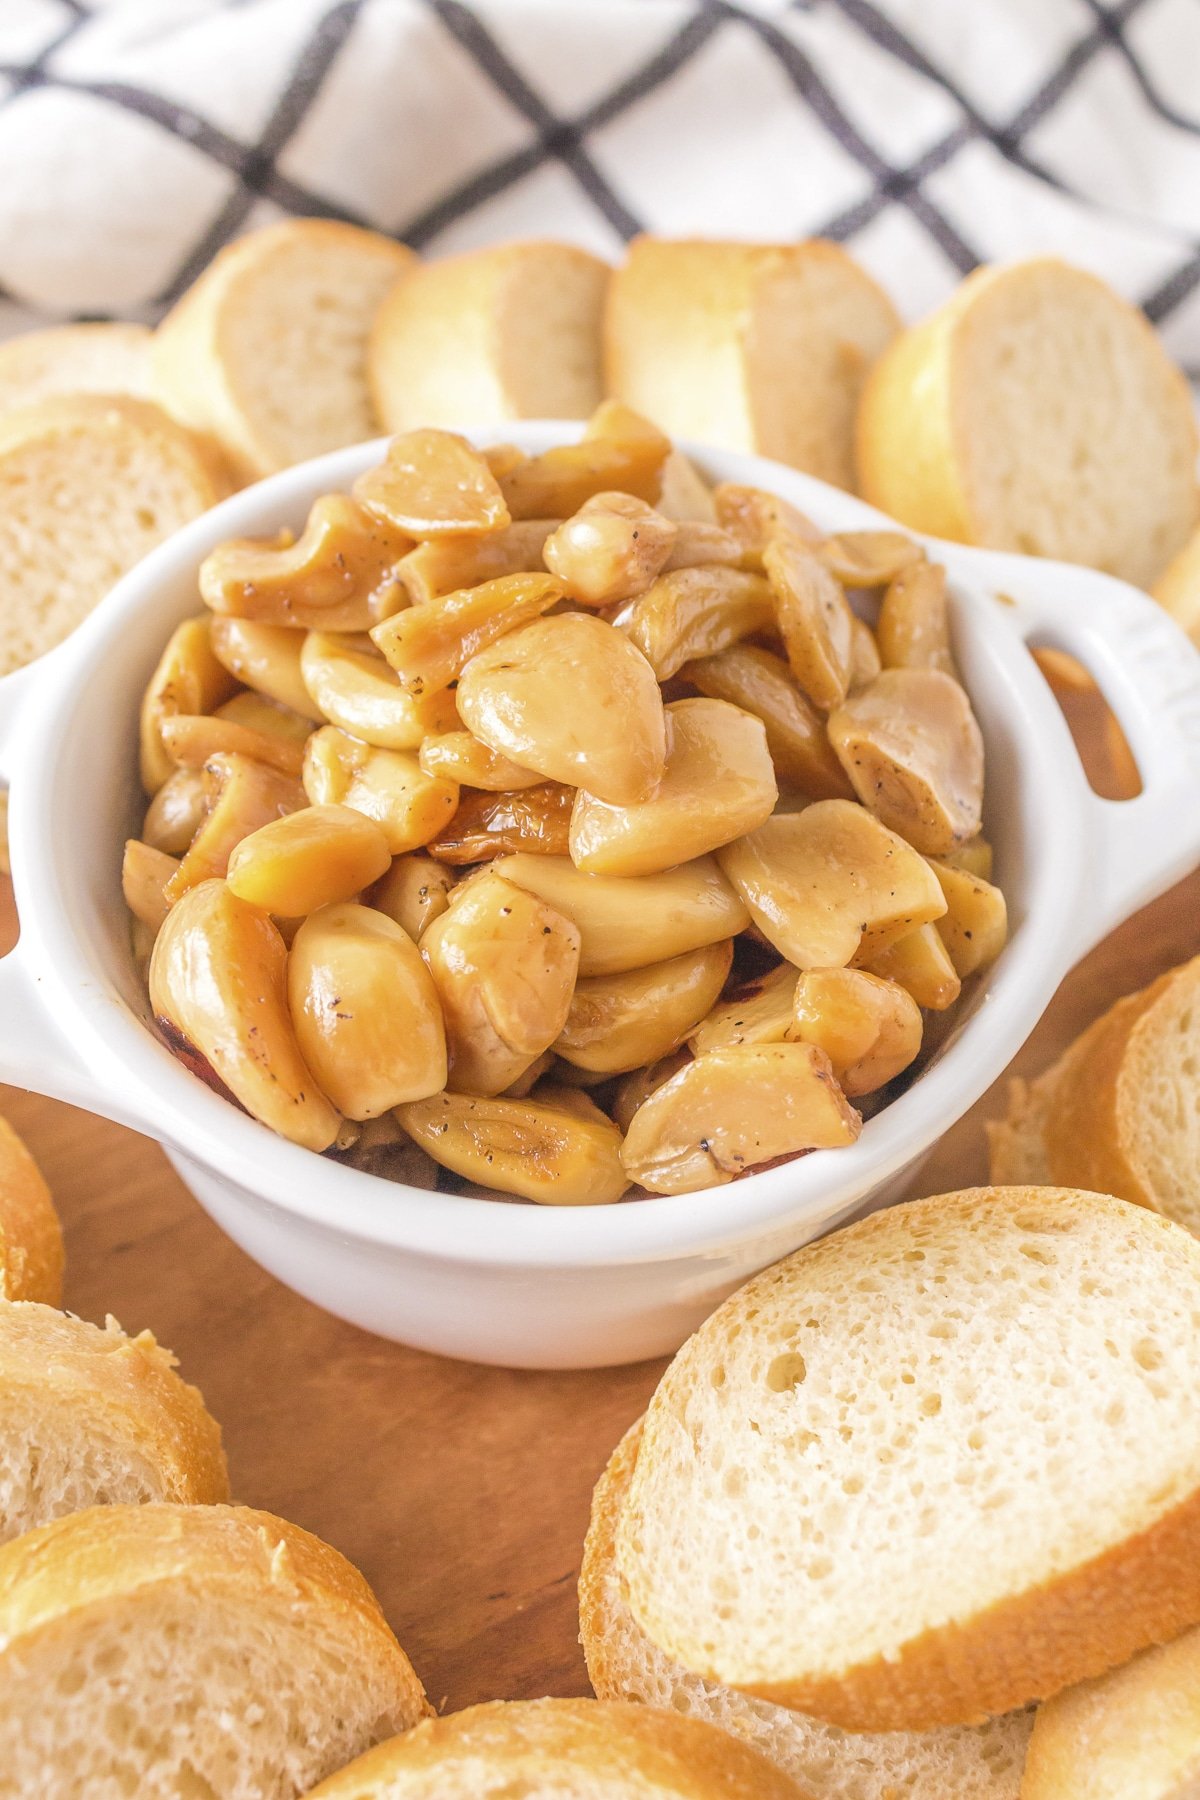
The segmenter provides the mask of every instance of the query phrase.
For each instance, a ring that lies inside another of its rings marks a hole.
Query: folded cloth
[[[157,317],[229,237],[288,213],[351,218],[438,254],[519,235],[560,235],[611,255],[635,231],[779,239],[818,234],[844,240],[913,316],[931,307],[978,261],[1051,251],[1093,269],[1147,308],[1179,360],[1200,377],[1200,15],[1188,0],[562,0],[4,0],[0,24],[0,333],[53,316]]]

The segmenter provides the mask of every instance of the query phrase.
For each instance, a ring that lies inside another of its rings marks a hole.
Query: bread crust
[[[532,416],[524,395],[534,373],[529,361],[531,348],[538,358],[537,385],[543,391],[549,362],[559,364],[560,397],[537,410],[547,416],[587,416],[601,400],[599,320],[591,316],[592,305],[603,296],[611,270],[607,262],[576,246],[549,240],[524,240],[443,258],[422,266],[396,283],[378,311],[368,342],[368,379],[375,409],[386,430],[397,431],[427,425],[457,427],[481,422],[482,418],[513,419]],[[543,338],[532,347],[520,325],[543,296],[577,277],[593,290],[587,316],[576,321],[594,341],[594,375],[589,383],[574,364],[576,347]],[[567,405],[567,391],[586,386],[587,392]]]
[[[1200,1631],[1192,1630],[1168,1645],[1151,1649],[1109,1675],[1069,1690],[1038,1709],[1021,1792],[1022,1800],[1156,1800],[1192,1800],[1200,1780]]]
[[[1020,1165],[1043,1167],[1047,1181],[1106,1193],[1169,1216],[1169,1208],[1136,1158],[1135,1134],[1142,1108],[1138,1064],[1154,1060],[1154,1043],[1162,1027],[1160,1017],[1181,990],[1200,999],[1200,961],[1200,956],[1160,976],[1144,989],[1121,998],[1070,1045],[1063,1055],[1031,1084],[1011,1084],[1007,1120],[988,1126],[992,1180],[1003,1181]]]
[[[859,478],[863,497],[911,528],[961,542],[1011,550],[1021,546],[999,536],[976,485],[975,469],[979,429],[973,415],[974,396],[969,368],[972,346],[991,330],[992,313],[1003,316],[1013,292],[1054,278],[1076,292],[1089,287],[1116,314],[1123,314],[1130,344],[1137,338],[1155,366],[1160,424],[1169,413],[1172,426],[1191,435],[1190,469],[1195,463],[1197,439],[1190,392],[1183,374],[1170,363],[1148,319],[1096,277],[1050,256],[985,267],[975,270],[933,315],[895,340],[877,362],[866,383],[858,415],[856,437]],[[1133,556],[1111,572],[1142,581],[1155,571],[1133,566]]]
[[[795,244],[754,244],[700,240],[664,240],[645,236],[634,239],[611,285],[605,321],[605,361],[607,389],[670,432],[774,457],[847,488],[854,482],[853,419],[866,369],[900,327],[892,302],[841,246],[817,239]],[[805,359],[793,338],[806,344]]]
[[[753,1645],[727,1649],[725,1668],[714,1667],[712,1654],[672,1631],[658,1603],[655,1578],[637,1562],[635,1526],[645,1501],[647,1476],[678,1438],[690,1359],[685,1345],[651,1401],[630,1495],[618,1532],[618,1553],[633,1612],[644,1629],[687,1668],[853,1731],[926,1730],[942,1725],[969,1724],[1017,1709],[1121,1663],[1148,1645],[1170,1639],[1200,1620],[1200,1484],[1161,1501],[1161,1511],[1144,1502],[1144,1524],[1085,1561],[1024,1584],[1017,1592],[840,1669],[814,1669],[774,1678],[761,1671]],[[954,1204],[1055,1205],[1107,1212],[1128,1229],[1128,1208],[1112,1197],[1054,1188],[973,1189],[878,1213],[836,1235],[855,1267],[870,1258],[871,1237],[896,1231]],[[779,1278],[769,1270],[723,1304],[692,1344],[713,1330],[714,1342],[731,1315],[762,1303],[761,1286]],[[1200,1245],[1164,1218],[1133,1215],[1146,1220],[1138,1231],[1170,1233],[1172,1255],[1194,1265],[1200,1294]]]
[[[108,321],[60,326],[21,334],[0,344],[0,411],[16,410],[56,393],[96,392],[126,394],[144,398],[149,397],[149,363],[152,334],[146,326]]]
[[[0,1116],[0,1301],[32,1301],[55,1307],[61,1303],[64,1265],[64,1249],[61,1228],[50,1191],[29,1151],[7,1120]]]
[[[9,1659],[17,1659],[45,1634],[87,1633],[88,1621],[114,1602],[152,1595],[168,1587],[224,1598],[257,1611],[286,1610],[293,1619],[335,1617],[366,1663],[392,1679],[397,1710],[409,1723],[431,1712],[420,1684],[364,1578],[344,1557],[316,1537],[270,1514],[240,1507],[151,1504],[96,1507],[67,1516],[23,1535],[0,1549],[0,1682]]]
[[[62,1430],[68,1431],[74,1413],[117,1451],[153,1469],[161,1479],[163,1500],[204,1504],[228,1500],[230,1488],[219,1428],[206,1409],[201,1393],[178,1377],[174,1355],[160,1346],[148,1330],[130,1339],[111,1317],[102,1329],[44,1304],[0,1302],[0,1417],[9,1408],[63,1418]]]
[[[425,1724],[367,1753],[313,1790],[307,1800],[406,1800],[406,1796],[432,1794],[427,1776],[436,1776],[438,1800],[475,1800],[483,1795],[535,1797],[559,1791],[558,1781],[570,1774],[574,1794],[581,1774],[594,1780],[596,1800],[613,1800],[624,1791],[636,1800],[807,1800],[801,1789],[767,1759],[708,1723],[630,1703],[564,1699],[485,1703]]]
[[[227,465],[213,440],[184,427],[155,402],[126,395],[71,394],[50,396],[34,404],[0,416],[0,489],[4,480],[3,456],[35,439],[74,435],[83,432],[124,435],[136,434],[155,441],[161,455],[182,472],[195,491],[198,513],[228,495],[232,486]]]
[[[376,256],[398,280],[417,260],[405,245],[339,221],[308,218],[285,220],[226,245],[158,327],[152,350],[152,390],[162,405],[190,428],[213,437],[239,481],[253,481],[284,466],[277,451],[258,428],[239,391],[237,376],[227,349],[227,321],[238,304],[238,291],[244,279],[261,277],[275,259],[302,245],[334,260],[340,255]]]

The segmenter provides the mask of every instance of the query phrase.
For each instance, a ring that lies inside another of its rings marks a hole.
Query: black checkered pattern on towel
[[[848,243],[912,315],[929,308],[976,262],[1051,250],[1095,269],[1145,307],[1185,365],[1200,377],[1200,7],[1192,0],[558,0],[21,0],[0,9],[0,330],[48,316],[158,316],[230,236],[287,213],[339,218],[372,225],[435,254],[516,235],[562,235],[611,254],[636,231],[786,239],[819,233]]]

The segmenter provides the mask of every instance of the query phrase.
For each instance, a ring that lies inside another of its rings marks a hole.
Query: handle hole
[[[1077,657],[1050,643],[1033,643],[1031,652],[1065,718],[1090,787],[1099,797],[1117,801],[1136,798],[1144,789],[1139,767],[1116,716],[1090,671]]]

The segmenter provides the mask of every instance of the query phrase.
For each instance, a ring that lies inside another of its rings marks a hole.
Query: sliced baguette
[[[853,433],[858,398],[866,372],[899,330],[899,318],[884,292],[839,246],[819,240],[790,245],[665,240],[636,238],[611,284],[605,322],[606,379],[609,391],[671,434],[775,458],[846,488],[854,486]]]
[[[618,1536],[618,1561],[637,1623],[672,1657],[698,1673],[859,1732],[982,1722],[1093,1676],[1200,1620],[1200,1244],[1171,1222],[1112,1198],[1052,1188],[994,1188],[944,1195],[880,1213],[796,1253],[734,1294],[678,1353],[652,1399]]]
[[[420,1725],[407,1735],[370,1752],[315,1789],[309,1800],[813,1800],[761,1755],[708,1724],[639,1706],[578,1699],[544,1699],[479,1705]]]
[[[1200,645],[1200,530],[1194,532],[1161,573],[1151,589],[1152,595],[1191,637]]]
[[[334,221],[292,218],[240,239],[225,248],[159,326],[151,353],[154,397],[186,425],[214,437],[240,480],[250,481],[319,454],[372,436],[378,428],[366,380],[366,344],[371,322],[386,293],[417,261],[410,250],[386,237]]]
[[[1030,1744],[1021,1800],[1195,1800],[1200,1791],[1200,1631],[1190,1631],[1166,1646],[1152,1648],[1111,1674],[1069,1690],[1039,1709]]]
[[[378,312],[370,338],[369,373],[377,414],[389,432],[425,426],[457,427],[514,418],[588,418],[601,399],[601,318],[611,267],[586,251],[563,243],[527,240],[425,264],[395,285]]]
[[[1196,426],[1189,389],[1144,316],[1093,276],[1050,257],[976,271],[933,316],[897,339],[874,368],[864,391],[858,425],[858,472],[865,497],[911,528],[963,542],[1084,563],[1147,586],[1197,525]]]
[[[212,449],[150,403],[130,397],[77,395],[53,397],[0,418],[0,675],[33,659],[66,637],[125,572],[166,536],[222,498],[229,489],[228,475]]]
[[[1119,1001],[1087,1029],[1053,1066],[1031,1083],[1011,1082],[1007,1118],[988,1125],[992,1180],[1000,1183],[1030,1180],[1096,1189],[1161,1213],[1200,1235],[1200,956]]]
[[[621,1441],[596,1488],[580,1578],[581,1638],[593,1687],[600,1699],[636,1701],[713,1723],[762,1751],[802,1786],[828,1800],[986,1800],[1018,1800],[1025,1749],[1034,1719],[1025,1711],[977,1726],[952,1727],[923,1733],[850,1734],[801,1713],[735,1691],[685,1670],[646,1636],[627,1607],[616,1557],[616,1532],[634,1468],[641,1432],[640,1421]]]
[[[50,1191],[31,1154],[8,1122],[0,1116],[0,1301],[33,1301],[56,1307],[61,1302],[64,1256],[62,1232]]]
[[[229,1487],[219,1428],[206,1410],[201,1394],[178,1376],[174,1357],[147,1332],[130,1339],[111,1318],[103,1329],[46,1305],[0,1301],[0,1543],[66,1514],[99,1504],[167,1501],[204,1504],[228,1500]]]
[[[289,1800],[366,1747],[410,1726],[428,1710],[419,1683],[360,1573],[326,1544],[271,1515],[239,1508],[150,1505],[94,1507],[28,1533],[0,1550],[0,1797],[4,1800],[128,1800]]]
[[[115,321],[66,325],[23,334],[0,344],[0,412],[15,410],[55,394],[90,392],[149,398],[151,330],[144,326]]]

